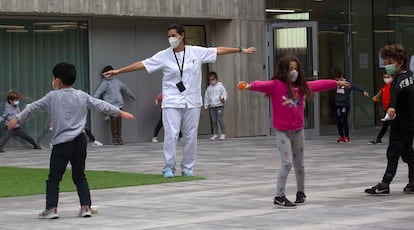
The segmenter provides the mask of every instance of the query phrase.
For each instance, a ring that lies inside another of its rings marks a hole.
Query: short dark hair
[[[101,73],[104,73],[108,71],[113,70],[113,67],[110,65],[108,65],[104,67]]]
[[[54,78],[56,78],[60,79],[63,84],[67,86],[69,86],[73,85],[76,79],[76,69],[74,65],[69,63],[63,62],[56,65],[55,66],[52,71]]]
[[[208,76],[209,79],[212,75],[216,80],[218,80],[218,76],[216,72],[214,71],[210,71],[212,72],[209,72],[207,76]]]
[[[20,97],[19,93],[15,91],[10,91],[7,96],[7,101],[10,102],[8,101],[19,99]]]
[[[401,66],[405,71],[407,68],[408,59],[406,50],[403,45],[399,44],[394,44],[392,45],[386,45],[380,49],[380,54],[381,58],[385,59],[388,58],[394,59],[396,61],[401,63]]]
[[[186,43],[186,33],[183,25],[176,23],[174,23],[170,25],[167,30],[168,31],[172,29],[175,29],[177,33],[181,35],[182,36],[184,36],[183,41],[185,45]]]

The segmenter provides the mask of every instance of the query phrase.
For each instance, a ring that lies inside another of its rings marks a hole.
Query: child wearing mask
[[[20,107],[19,109],[20,100],[19,102],[20,95],[16,91],[12,91],[8,93],[7,97],[7,101],[4,106],[4,110],[2,115],[0,119],[5,122],[6,127],[12,118],[13,119],[16,115],[16,114],[20,113]],[[21,126],[17,125],[15,128],[9,131],[6,131],[0,139],[0,152],[4,152],[3,147],[12,136],[17,136],[25,140],[30,143],[33,147],[35,149],[41,149],[41,148],[30,135],[25,132]]]
[[[207,88],[204,99],[204,105],[205,111],[209,110],[213,131],[213,135],[209,140],[214,140],[218,139],[221,140],[225,140],[225,136],[224,113],[224,104],[227,99],[227,92],[225,88],[222,83],[218,81],[218,77],[216,72],[209,72],[208,75],[209,86]],[[218,131],[220,126],[220,132]]]
[[[110,75],[104,75],[103,73],[114,69],[109,65],[104,67],[101,73],[103,79],[101,83],[96,91],[94,95],[95,98],[103,99],[105,101],[117,107],[122,110],[124,105],[123,95],[127,97],[132,100],[136,100],[136,98],[128,87],[118,79],[114,78]],[[122,119],[119,117],[115,117],[111,116],[110,119],[111,123],[112,143],[114,145],[123,145],[122,134]]]
[[[278,177],[276,191],[273,203],[281,208],[296,208],[296,204],[304,204],[306,199],[304,180],[305,176],[304,165],[304,104],[305,100],[313,99],[313,92],[319,92],[324,91],[338,87],[350,87],[350,83],[345,81],[325,80],[307,81],[306,77],[301,68],[298,58],[292,54],[287,54],[280,59],[276,65],[276,74],[271,80],[265,81],[254,81],[250,84],[244,81],[239,83],[239,89],[247,89],[265,93],[269,95],[272,107],[272,119],[275,130],[276,138],[276,144],[279,148],[281,159],[281,166]],[[286,198],[286,183],[288,175],[292,166],[294,166],[296,177],[297,187],[296,200],[294,204]]]
[[[391,75],[387,74],[383,74],[383,80],[385,84],[383,86],[378,92],[372,99],[375,102],[379,102],[379,101],[380,96],[382,100],[382,104],[384,111],[384,116],[387,112],[387,111],[390,101],[390,92],[391,84],[393,79]],[[389,124],[389,120],[387,119],[382,119],[382,127],[375,140],[369,141],[369,144],[380,144],[382,143],[382,139],[388,129]]]
[[[414,127],[414,78],[407,70],[408,66],[406,49],[399,43],[394,45],[387,45],[380,49],[380,53],[381,57],[384,61],[386,73],[394,77],[391,86],[391,93],[390,102],[387,111],[388,119],[391,119],[390,127],[389,142],[386,154],[387,160],[387,164],[385,172],[381,181],[376,185],[370,188],[365,189],[366,193],[374,195],[388,195],[390,192],[390,185],[396,173],[400,157],[408,166],[408,183],[402,190],[407,193],[414,193],[414,153],[413,149]]]

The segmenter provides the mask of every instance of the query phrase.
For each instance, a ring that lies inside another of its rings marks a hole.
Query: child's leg
[[[409,182],[412,183],[414,182],[414,153],[413,146],[414,132],[412,131],[410,131],[406,133],[404,140],[405,150],[401,155],[402,159],[408,166],[408,174]]]
[[[381,130],[380,131],[378,134],[376,139],[379,140],[381,140],[385,134],[388,128],[389,124],[390,121],[388,120],[384,120],[386,121],[383,121]],[[384,114],[386,114],[386,111],[384,111]]]
[[[343,131],[344,129],[342,123],[342,112],[341,114],[342,107],[338,106],[335,107],[335,112],[337,127],[338,133],[340,137],[344,137],[344,133]]]
[[[90,141],[90,142],[94,142],[96,140],[90,129],[85,127],[85,132]]]
[[[225,130],[224,117],[224,106],[222,106],[217,108],[217,117],[218,123],[220,127],[221,131],[220,133],[223,134],[225,134]]]
[[[58,144],[53,146],[52,151],[50,158],[50,169],[48,177],[46,181],[46,209],[50,209],[58,206],[58,202],[59,192],[59,184],[65,171],[70,158],[71,150],[72,152],[71,145],[71,141],[66,143]]]
[[[216,107],[213,107],[209,108],[209,111],[211,119],[212,126],[213,130],[213,134],[218,134],[218,130],[217,117],[218,114],[216,113],[218,112]]]
[[[28,134],[20,127],[19,127],[15,129],[14,130],[14,135],[18,136],[33,145],[33,147],[37,147],[38,145],[32,137]]]
[[[81,134],[72,141],[73,148],[71,149],[73,150],[71,154],[70,161],[72,169],[72,180],[76,186],[81,206],[91,206],[91,200],[89,187],[87,179],[84,172],[85,170],[86,153],[87,143],[86,136],[83,134]]]
[[[118,138],[118,143],[122,143],[122,119],[121,117],[117,117],[116,120],[116,135]]]
[[[163,124],[162,123],[162,112],[161,112],[159,121],[158,122],[154,130],[153,137],[158,137],[159,132]]]
[[[14,129],[11,131],[10,132],[6,129],[4,132],[4,133],[0,139],[0,149],[4,148],[3,147],[7,142],[13,135],[15,131],[14,130],[16,129]]]
[[[349,128],[348,121],[349,107],[343,107],[342,111],[341,109],[342,114],[341,116],[343,127],[345,137],[349,137]]]
[[[287,177],[292,166],[292,148],[291,141],[286,131],[275,130],[276,138],[276,143],[279,149],[281,158],[281,168],[280,168],[277,182],[276,195],[277,197],[284,196],[285,194]]]
[[[112,117],[111,115],[110,119],[111,127],[112,140],[112,144],[116,144],[118,142],[119,138],[117,135],[116,128],[116,117]]]
[[[304,192],[304,180],[305,176],[304,163],[304,133],[303,129],[301,129],[293,134],[292,139],[292,149],[293,165],[295,169],[296,178],[297,184],[297,191],[300,192]]]
[[[389,145],[387,149],[387,166],[382,181],[383,183],[390,184],[394,177],[396,173],[398,165],[398,162],[402,152],[406,149],[402,141],[404,137],[405,133],[398,129],[398,128],[391,126],[389,141]]]

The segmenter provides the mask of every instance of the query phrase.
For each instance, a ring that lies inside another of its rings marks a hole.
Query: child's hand
[[[132,120],[135,119],[134,115],[130,113],[120,110],[119,113],[119,117],[120,117],[124,118],[128,120]]]
[[[10,121],[8,124],[8,130],[11,131],[12,131],[15,126],[19,123],[18,119],[16,117],[11,120]]]
[[[375,96],[371,99],[375,102],[379,102],[379,97]]]
[[[238,84],[238,89],[241,90],[250,89],[251,87],[252,86],[245,81],[240,81]]]
[[[369,97],[369,96],[368,92],[364,91],[363,94],[365,97]]]
[[[338,80],[337,82],[337,86],[348,88],[351,88],[351,84],[345,80]]]

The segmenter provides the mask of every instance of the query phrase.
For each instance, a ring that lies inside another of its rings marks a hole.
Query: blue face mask
[[[392,75],[394,75],[397,71],[396,65],[394,64],[388,64],[390,65],[385,65],[385,69],[387,74]]]
[[[16,102],[15,100],[13,105],[16,107],[18,107],[20,103],[17,99]]]

